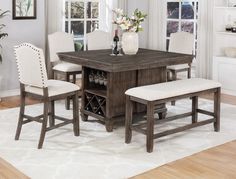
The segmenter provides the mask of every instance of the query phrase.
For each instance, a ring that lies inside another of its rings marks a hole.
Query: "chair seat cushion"
[[[73,64],[74,63],[61,62],[63,63],[56,64],[53,68],[53,70],[65,72],[72,72],[81,71],[82,69],[83,68],[79,65]]]
[[[49,97],[55,96],[72,92],[80,90],[80,87],[72,83],[67,82],[58,80],[48,80],[47,83],[48,87],[48,91]],[[26,86],[25,89],[26,92],[28,92],[39,95],[43,96],[43,89],[41,88],[36,87],[32,86]]]
[[[180,80],[169,82],[162,83],[151,85],[143,86],[129,89],[124,93],[127,95],[141,99],[149,101],[154,101],[169,98],[183,95],[202,91],[216,88],[221,87],[221,84],[217,82],[210,80],[203,79],[199,78],[191,78],[193,79]]]
[[[187,64],[183,64],[179,65],[172,65],[167,67],[167,69],[173,70],[177,70],[188,69],[189,67],[189,65]]]

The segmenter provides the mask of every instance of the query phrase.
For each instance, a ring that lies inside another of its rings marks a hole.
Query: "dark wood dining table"
[[[136,55],[111,56],[111,50],[95,50],[91,51],[69,52],[58,53],[59,58],[63,61],[81,65],[82,67],[82,89],[81,116],[83,121],[87,121],[89,115],[105,123],[106,129],[110,133],[113,129],[113,125],[118,119],[120,120],[125,114],[125,91],[130,88],[158,83],[166,82],[167,77],[166,73],[166,69],[168,65],[187,64],[185,63],[191,64],[193,59],[192,55],[181,54],[147,49],[140,49]],[[141,106],[137,106],[133,109],[137,112],[141,112],[145,111],[145,108]]]

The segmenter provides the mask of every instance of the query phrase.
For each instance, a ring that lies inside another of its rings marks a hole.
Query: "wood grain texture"
[[[113,57],[115,56],[110,56],[111,50],[100,50],[88,51],[72,52],[58,53],[60,60],[69,62],[92,68],[109,72],[115,72],[130,71],[135,70],[148,69],[160,67],[165,67],[170,65],[174,65],[188,63],[192,63],[193,56],[189,55],[160,51],[144,49],[139,49],[137,55],[129,55],[119,56]]]
[[[30,179],[30,178],[22,173],[10,164],[4,160],[5,159],[0,158],[0,178],[3,179]]]
[[[161,178],[176,179],[195,178],[206,179],[210,178],[219,179],[225,178],[230,179],[236,178],[236,152],[235,154],[236,148],[236,141],[232,141],[223,145],[218,146],[182,159],[175,161],[157,168],[136,176],[131,179],[154,179]]]

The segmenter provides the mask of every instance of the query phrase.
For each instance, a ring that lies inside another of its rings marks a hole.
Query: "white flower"
[[[118,8],[114,11],[119,15],[123,15],[123,9],[120,9]]]
[[[135,26],[129,30],[132,32],[136,32],[137,30],[137,26]]]
[[[120,27],[122,30],[128,30],[129,27],[125,24],[121,24]]]
[[[118,24],[124,23],[123,22],[123,18],[122,17],[118,17],[116,21]]]
[[[135,18],[134,14],[132,17],[131,15],[131,19],[134,20]]]

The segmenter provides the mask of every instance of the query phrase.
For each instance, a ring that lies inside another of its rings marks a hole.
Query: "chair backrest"
[[[110,49],[111,47],[111,34],[107,32],[99,30],[96,30],[92,32],[87,34],[87,49],[89,50],[93,50]]]
[[[169,52],[173,52],[187,54],[193,54],[194,39],[194,35],[190,33],[186,32],[176,32],[178,33],[173,33],[170,35]]]
[[[47,87],[47,83],[48,79],[46,69],[45,60],[43,50],[38,48],[31,44],[27,43],[23,43],[18,46],[15,46],[14,48],[17,65],[20,83],[27,85],[43,88]]]
[[[48,39],[49,53],[49,57],[51,62],[54,62],[59,61],[59,58],[57,54],[59,52],[70,52],[75,51],[74,43],[74,39],[72,34],[70,34],[63,32],[55,32],[55,33],[48,35]]]

